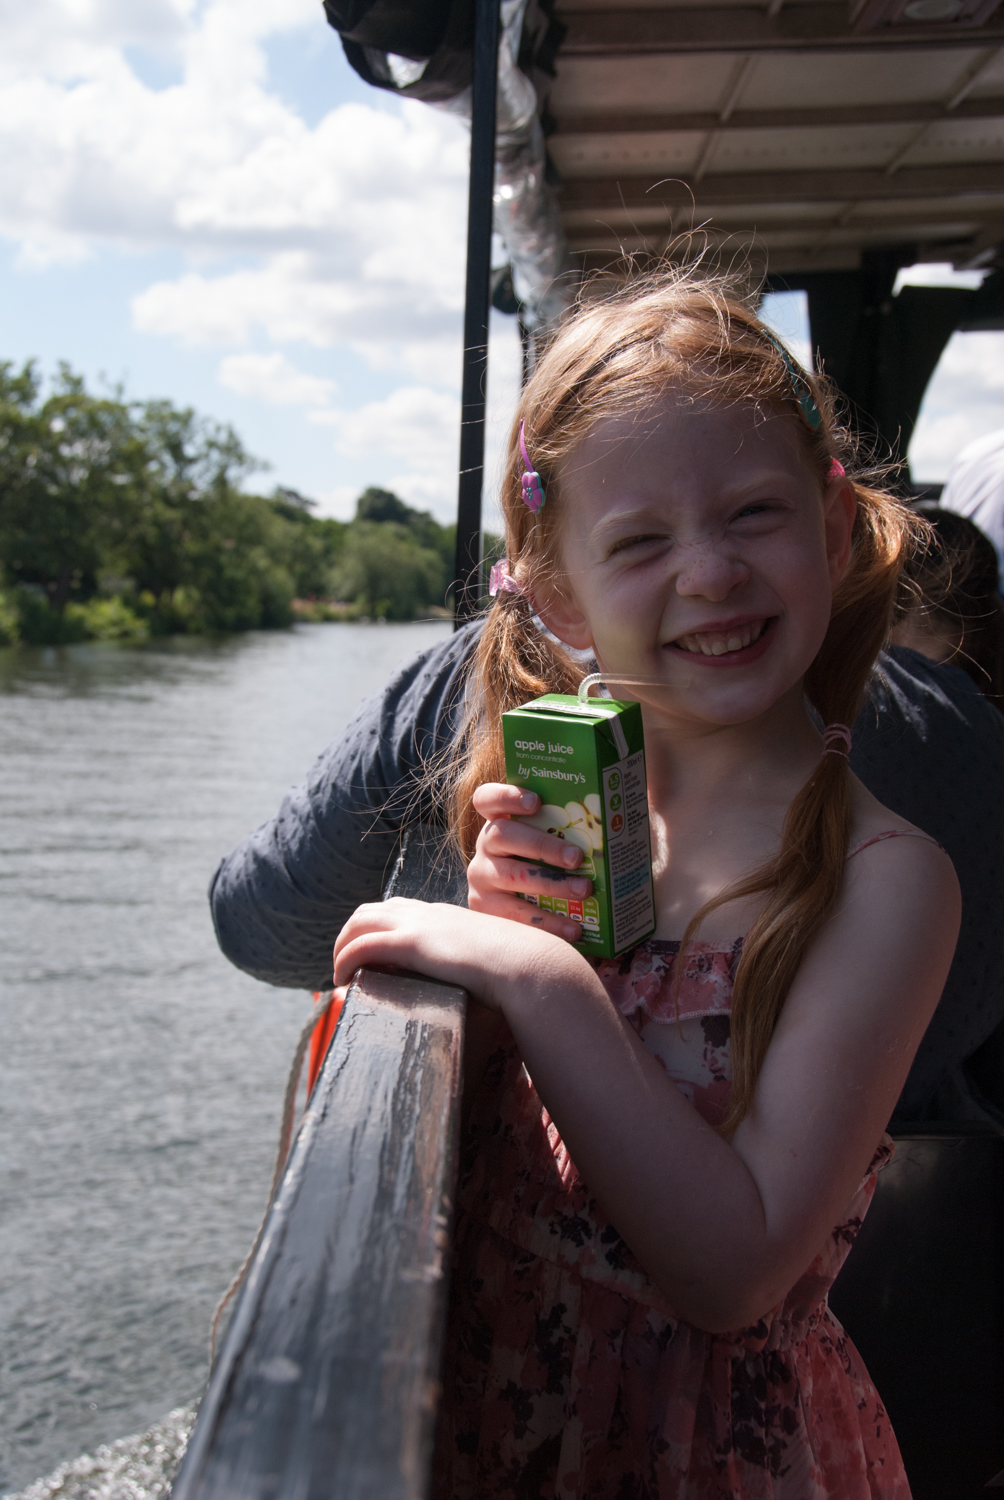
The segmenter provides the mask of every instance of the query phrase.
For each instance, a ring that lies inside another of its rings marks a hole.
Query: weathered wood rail
[[[418,977],[362,971],[352,988],[215,1367],[173,1493],[173,1500],[427,1500],[447,1289],[446,1266],[458,1137],[465,1000],[464,992]],[[880,1178],[875,1200],[830,1301],[863,1353],[899,1435],[916,1500],[962,1500],[1004,1485],[1004,1153],[1004,1137],[978,1126],[932,1123],[897,1131],[897,1156]]]
[[[303,1121],[280,1191],[226,1335],[172,1493],[175,1500],[420,1500],[428,1493],[446,1294],[446,1264],[458,1135],[465,992],[424,979],[364,970],[357,975]]]

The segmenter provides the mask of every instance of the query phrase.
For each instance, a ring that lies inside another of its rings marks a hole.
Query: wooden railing
[[[446,1297],[446,1264],[458,1135],[465,998],[463,991],[419,978],[362,971],[352,987],[259,1247],[221,1348],[172,1494],[175,1500],[422,1500],[428,1489]]]
[[[464,992],[420,978],[363,971],[353,986],[210,1381],[173,1492],[173,1500],[427,1500],[446,1296],[446,1263],[458,1136],[465,1001]],[[899,1433],[916,1500],[939,1500],[1004,1487],[1001,1415],[1004,1399],[1004,1138],[976,1126],[926,1124],[899,1133],[894,1163],[881,1174],[875,1201],[830,1300],[861,1349]]]

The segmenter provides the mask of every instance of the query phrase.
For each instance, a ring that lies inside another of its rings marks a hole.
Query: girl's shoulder
[[[919,827],[882,804],[858,779],[853,777],[853,822],[847,856],[848,862],[871,847],[891,841],[896,841],[898,853],[910,859],[914,852],[919,853],[918,843],[925,844],[944,855],[944,850],[938,841]]]
[[[831,927],[845,939],[852,938],[862,921],[876,920],[882,926],[890,947],[900,938],[923,945],[925,927],[957,926],[962,901],[954,864],[939,842],[924,830],[882,804],[858,782],[854,788],[853,819],[845,869],[847,893],[852,899],[836,910]]]

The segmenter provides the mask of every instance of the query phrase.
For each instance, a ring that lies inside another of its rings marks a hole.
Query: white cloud
[[[221,384],[240,395],[274,404],[288,404],[324,407],[336,388],[333,381],[305,373],[295,368],[280,351],[269,353],[244,353],[227,356],[219,363],[218,378]]]
[[[329,407],[308,412],[308,421],[335,430],[335,451],[347,460],[366,461],[384,475],[377,481],[417,508],[431,510],[443,522],[455,520],[457,497],[457,461],[459,453],[460,405],[456,396],[427,385],[400,386],[385,398],[371,402],[355,410]],[[487,530],[499,530],[500,522],[495,503],[502,453],[520,384],[521,354],[515,320],[493,312],[490,327],[489,370],[486,437],[484,517]],[[351,516],[357,491],[343,487],[336,499],[322,498],[326,515]],[[407,466],[390,473],[392,459],[407,459]]]
[[[486,424],[485,487],[483,512],[485,530],[501,533],[504,528],[497,502],[504,466],[503,461],[514,411],[520,393],[522,369],[522,352],[515,318],[493,312],[490,332]]]
[[[348,343],[373,369],[402,370],[421,378],[456,386],[460,371],[459,340],[462,278],[458,267],[457,290],[440,296],[402,280],[376,282],[329,258],[293,249],[268,257],[263,265],[213,276],[192,271],[175,280],[156,282],[132,300],[133,323],[141,331],[175,338],[186,345],[241,346],[259,334],[276,343],[302,342],[321,349]]]
[[[354,516],[356,503],[360,490],[359,486],[343,484],[319,492],[314,495],[317,507],[313,514],[319,517],[332,518],[345,521],[351,520]]]
[[[455,461],[452,474],[445,470],[437,476],[408,473],[391,476],[385,486],[415,509],[432,512],[443,525],[456,521],[457,495],[458,486]]]
[[[456,505],[456,475],[459,438],[459,400],[454,396],[427,386],[407,386],[396,389],[385,399],[371,402],[355,410],[332,409],[310,412],[310,420],[337,429],[336,448],[346,458],[371,460],[375,467],[390,458],[407,458],[409,467],[381,482],[410,503],[433,511],[443,519],[453,519]]]
[[[299,405],[314,422],[331,428],[332,466],[321,455],[321,484],[295,473],[289,479],[318,495],[321,513],[348,517],[365,482],[387,483],[411,503],[451,520],[455,512],[469,134],[449,115],[371,91],[365,103],[341,103],[310,125],[269,80],[267,43],[274,34],[300,27],[324,32],[319,0],[36,0],[0,9],[0,234],[19,246],[21,268],[95,260],[108,248],[135,256],[164,251],[182,263],[131,297],[134,334],[191,348],[192,369],[212,349],[219,383],[249,400]],[[488,428],[488,472],[492,475],[517,388],[519,354],[514,322],[493,315]],[[300,369],[293,345],[333,351],[343,399],[334,410],[335,385]],[[352,356],[375,371],[388,395],[350,412]],[[256,443],[267,453],[268,415],[263,408]],[[328,476],[358,481],[326,487]]]
[[[174,247],[200,264],[181,276],[157,282],[133,300],[136,329],[188,343],[240,348],[258,331],[274,342],[349,343],[373,365],[403,370],[423,379],[457,380],[456,345],[462,304],[467,133],[457,119],[419,105],[343,104],[310,127],[267,86],[264,38],[288,27],[326,24],[314,0],[213,0],[197,10],[188,0],[41,0],[3,21],[0,69],[0,234],[19,243],[23,263],[77,262],[102,245],[133,251]],[[176,59],[178,81],[157,89],[143,82],[125,49],[130,45]]]
[[[414,467],[424,472],[435,471],[440,467],[446,450],[456,447],[459,430],[459,402],[456,397],[424,386],[399,387],[385,399],[371,402],[353,411],[339,410],[311,413],[311,420],[336,427],[339,433],[337,444],[339,451],[349,457],[365,456],[377,448],[390,454],[408,457]],[[455,462],[456,454],[451,452],[451,460]]]
[[[194,0],[95,0],[89,4],[73,0],[34,0],[30,5],[7,5],[3,19],[3,49],[0,58],[0,77],[34,71],[69,79],[86,75],[94,66],[95,60],[124,46],[179,47],[184,41],[187,25],[194,8]]]
[[[1004,333],[1000,332],[955,333],[945,350],[925,395],[909,451],[912,475],[917,482],[937,482],[945,480],[952,462],[960,450],[971,441],[1004,427]]]

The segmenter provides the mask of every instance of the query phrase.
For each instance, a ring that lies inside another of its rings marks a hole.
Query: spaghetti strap
[[[888,830],[874,835],[860,842],[848,851],[846,859],[849,860],[868,847],[874,844],[891,838],[902,837],[910,837],[919,838],[932,843],[944,852],[943,847],[936,839],[920,830]]]

